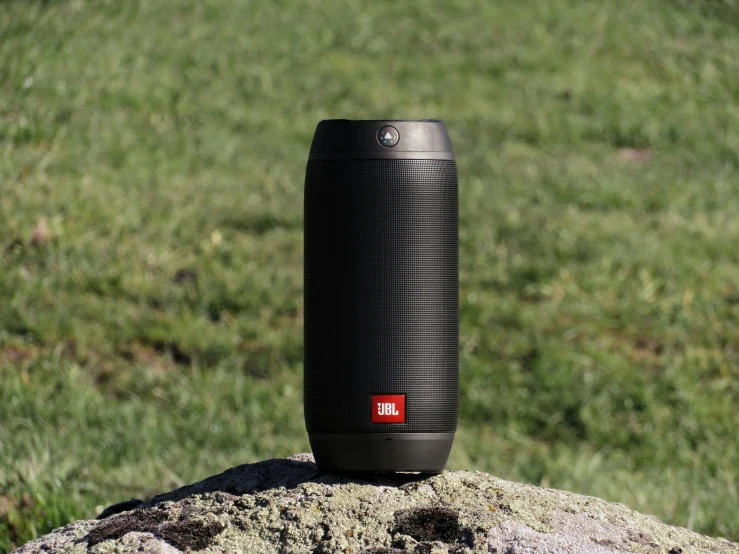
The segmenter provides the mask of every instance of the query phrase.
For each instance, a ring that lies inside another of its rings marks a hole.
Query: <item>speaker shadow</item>
[[[102,512],[96,519],[103,519],[119,513],[137,508],[146,508],[155,506],[164,502],[176,502],[195,495],[219,492],[235,496],[258,493],[272,489],[280,488],[291,489],[308,482],[331,485],[337,485],[353,483],[389,487],[399,487],[424,480],[435,475],[428,473],[358,473],[337,475],[320,473],[310,454],[301,454],[285,459],[272,459],[250,464],[244,464],[227,470],[220,474],[209,477],[199,482],[157,495],[149,500],[132,499],[112,505]]]

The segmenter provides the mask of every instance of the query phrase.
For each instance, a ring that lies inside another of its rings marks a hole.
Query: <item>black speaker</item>
[[[314,135],[306,170],[304,202],[304,418],[316,463],[322,472],[414,471],[439,473],[446,465],[457,425],[459,384],[458,186],[455,160],[444,123],[437,120],[406,121],[384,120],[321,120]]]

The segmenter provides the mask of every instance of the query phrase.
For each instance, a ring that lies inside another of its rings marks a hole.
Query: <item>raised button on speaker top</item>
[[[399,134],[396,128],[388,125],[383,127],[379,129],[377,137],[380,144],[386,147],[393,147],[398,143],[399,139]]]

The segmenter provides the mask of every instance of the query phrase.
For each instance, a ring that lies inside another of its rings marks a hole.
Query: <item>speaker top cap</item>
[[[439,120],[428,119],[424,120],[357,120],[336,119],[320,121],[316,130],[311,147],[310,159],[347,159],[351,158],[362,159],[454,159],[450,140],[443,122]]]

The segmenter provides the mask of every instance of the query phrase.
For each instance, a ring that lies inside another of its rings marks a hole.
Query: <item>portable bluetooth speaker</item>
[[[304,228],[304,394],[305,422],[316,463],[322,472],[415,471],[435,473],[443,470],[448,458],[457,424],[459,375],[458,193],[457,172],[452,149],[444,124],[436,120],[408,121],[367,121],[327,120],[319,123],[314,136],[306,169]]]

